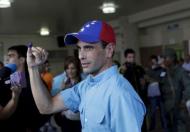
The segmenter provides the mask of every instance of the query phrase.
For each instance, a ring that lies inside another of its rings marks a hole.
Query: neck
[[[22,65],[17,67],[17,71],[21,72],[25,72],[25,67]]]
[[[108,62],[103,66],[101,67],[99,71],[92,73],[90,74],[93,76],[95,76],[106,70],[112,66],[114,64],[112,63],[114,62],[110,61]]]

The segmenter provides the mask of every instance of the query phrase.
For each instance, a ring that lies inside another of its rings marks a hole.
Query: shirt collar
[[[99,74],[95,76],[89,75],[87,78],[87,83],[91,85],[100,84],[102,82],[103,82],[108,79],[113,75],[118,73],[118,69],[117,66],[113,65],[115,66],[112,66]]]

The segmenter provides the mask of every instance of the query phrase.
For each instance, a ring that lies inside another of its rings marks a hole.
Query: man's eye
[[[87,47],[84,49],[89,50],[93,50],[95,48],[91,47]]]

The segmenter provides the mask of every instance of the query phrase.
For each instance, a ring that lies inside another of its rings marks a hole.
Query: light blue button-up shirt
[[[108,69],[94,77],[90,75],[84,80],[72,88],[65,90],[60,93],[66,107],[75,112],[80,111],[80,117],[82,125],[82,131],[85,132],[140,132],[145,113],[145,108],[144,104],[131,85],[121,74],[120,75],[116,66],[112,66],[112,67]]]

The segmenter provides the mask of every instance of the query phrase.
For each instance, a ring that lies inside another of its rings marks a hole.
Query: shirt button
[[[87,118],[85,118],[85,122],[87,122]]]

